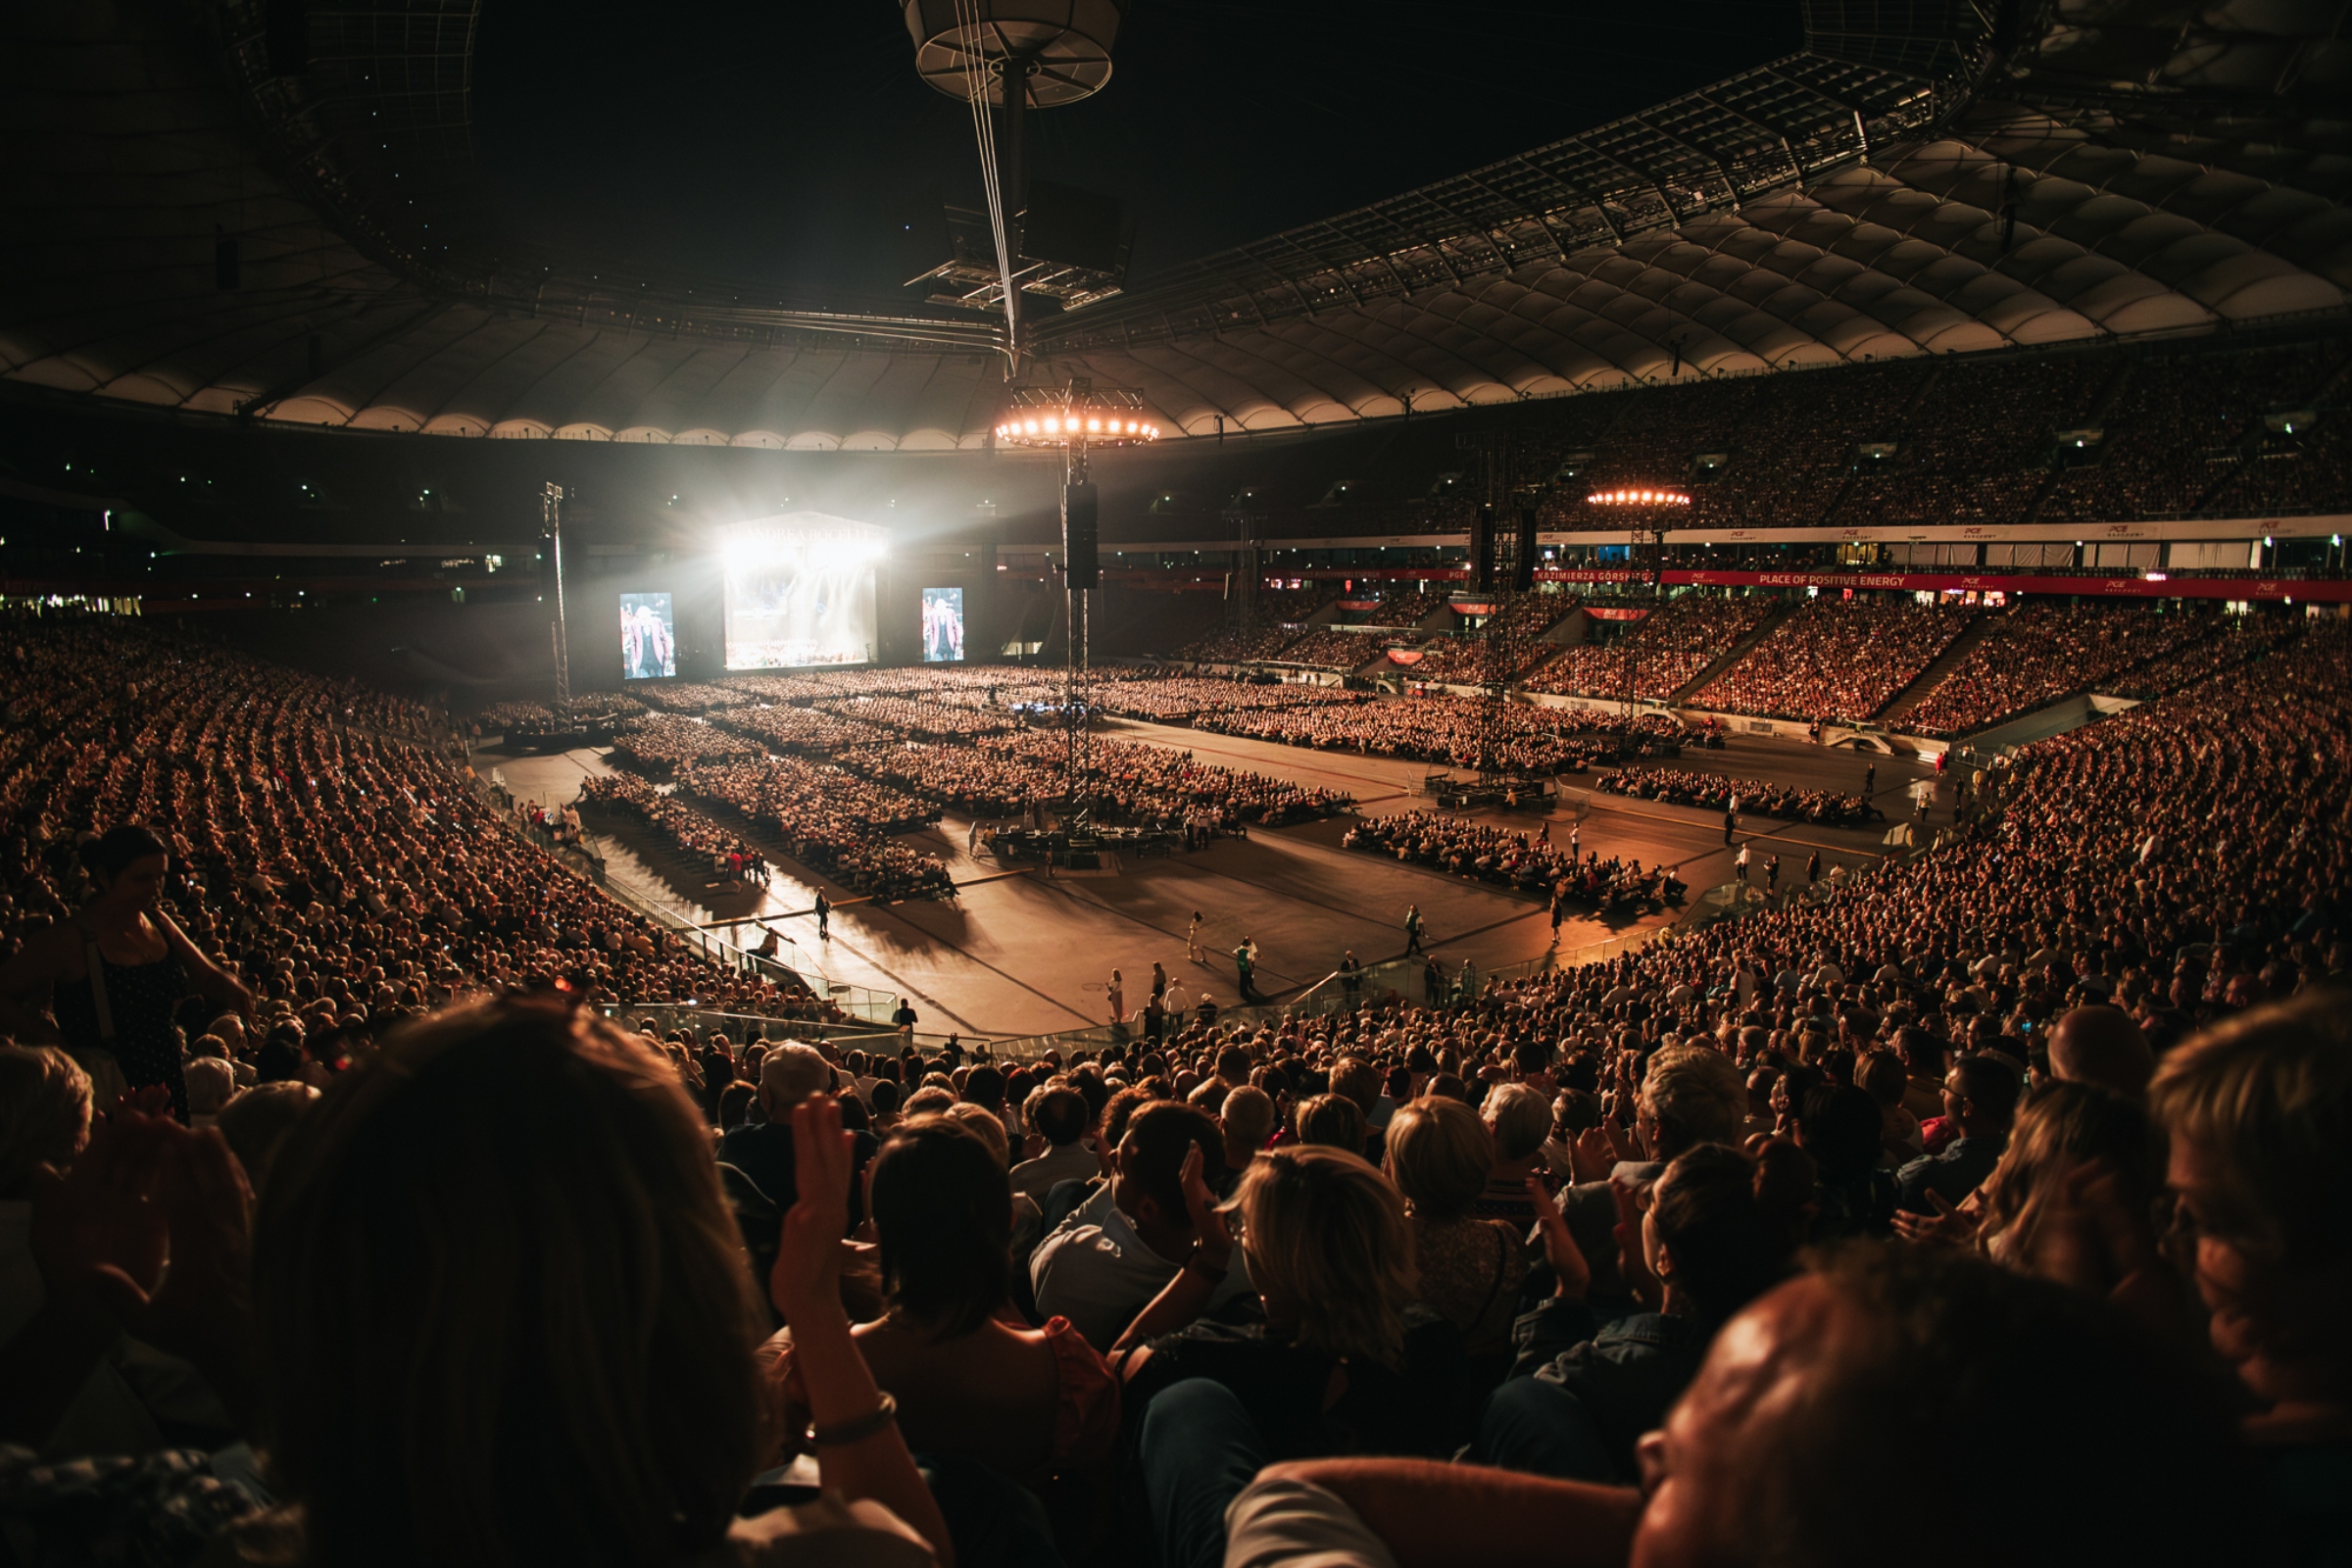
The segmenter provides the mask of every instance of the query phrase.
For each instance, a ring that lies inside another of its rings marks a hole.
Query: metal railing
[[[600,1011],[625,1028],[650,1028],[662,1036],[682,1031],[701,1041],[722,1032],[738,1045],[756,1041],[796,1041],[893,1054],[908,1043],[933,1055],[954,1039],[966,1049],[985,1043],[996,1053],[996,1043],[979,1035],[911,1034],[858,1020],[835,1022],[782,1018],[684,1004],[605,1004]]]

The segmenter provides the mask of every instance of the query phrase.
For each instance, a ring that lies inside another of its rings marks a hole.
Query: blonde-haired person
[[[1976,1195],[1933,1217],[1896,1213],[1895,1228],[1907,1240],[1971,1245],[2013,1271],[2037,1274],[2104,1296],[2124,1282],[2108,1270],[2106,1248],[2083,1246],[2082,1189],[2093,1179],[2106,1184],[2103,1196],[2131,1216],[2146,1216],[2162,1186],[2163,1145],[2143,1105],[2092,1085],[2063,1082],[2051,1084],[2023,1107],[1999,1162]],[[2147,1231],[2147,1220],[2135,1219],[2134,1228]]]
[[[60,1173],[70,1167],[88,1141],[92,1122],[92,1088],[88,1075],[62,1048],[0,1044],[0,1203],[26,1202],[34,1196],[38,1171],[43,1164]]]
[[[2352,1469],[2343,1456],[2352,1438],[2352,1193],[2343,1176],[2344,1151],[2352,1146],[2352,1004],[2341,989],[2321,986],[2285,1004],[2249,1010],[2167,1054],[2150,1086],[2150,1109],[2168,1137],[2173,1225],[2169,1243],[2203,1298],[2212,1347],[2233,1367],[2259,1408],[2245,1429],[2278,1483],[2271,1493],[2304,1560],[2316,1560],[2341,1543]]]
[[[1458,1361],[1458,1336],[1418,1302],[1411,1229],[1401,1196],[1378,1170],[1353,1153],[1319,1146],[1291,1146],[1267,1152],[1245,1169],[1235,1200],[1220,1208],[1203,1183],[1198,1157],[1185,1161],[1185,1193],[1200,1239],[1195,1258],[1133,1324],[1114,1351],[1139,1437],[1143,1475],[1165,1568],[1211,1568],[1222,1559],[1224,1505],[1265,1462],[1333,1454],[1435,1452],[1446,1445],[1450,1386],[1445,1374]],[[1262,1325],[1191,1321],[1205,1304],[1237,1243],[1265,1311]]]
[[[1474,1109],[1450,1097],[1427,1095],[1397,1109],[1387,1133],[1387,1171],[1408,1202],[1423,1301],[1458,1328],[1472,1353],[1506,1353],[1520,1287],[1529,1267],[1522,1233],[1506,1222],[1479,1218],[1473,1207],[1484,1193],[1494,1162],[1494,1142]]]
[[[342,1077],[286,1139],[255,1223],[252,1271],[255,1341],[265,1346],[266,1438],[284,1509],[244,1544],[257,1558],[329,1568],[544,1561],[643,1565],[797,1563],[834,1546],[874,1563],[918,1565],[951,1555],[944,1523],[849,1332],[838,1281],[853,1158],[836,1104],[820,1095],[794,1106],[796,1200],[786,1216],[768,1292],[788,1312],[810,1368],[806,1389],[826,1494],[808,1505],[736,1519],[760,1450],[762,1413],[753,1353],[764,1318],[719,1186],[703,1120],[665,1058],[594,1017],[551,1003],[515,1001],[444,1013],[394,1036],[374,1064]]]

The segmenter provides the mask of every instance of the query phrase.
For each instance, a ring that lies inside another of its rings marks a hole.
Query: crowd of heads
[[[1763,595],[1717,599],[1702,592],[1688,594],[1651,611],[1621,636],[1605,643],[1576,645],[1529,674],[1524,683],[1529,691],[1623,698],[1630,684],[1635,698],[1667,702],[1753,631],[1774,607],[1775,601]]]
[[[1654,765],[1619,767],[1594,778],[1592,787],[1607,793],[1667,804],[1825,825],[1842,826],[1866,822],[1876,808],[1858,795],[1736,778],[1702,769]]]
[[[1932,736],[1965,733],[2076,694],[2108,687],[2127,672],[2176,654],[2218,631],[2217,618],[2188,612],[2033,602],[1994,615],[1986,631],[1925,696],[1900,715],[1905,730]]]
[[[1735,664],[1690,698],[1693,707],[1791,719],[1862,721],[1873,717],[1927,668],[1974,618],[1974,612],[1957,607],[1911,603],[1907,596],[1887,595],[1843,599],[1822,598],[1800,607]]]
[[[2323,1561],[2341,1550],[2352,1359],[2341,1303],[2352,1227],[2336,1166],[2352,1126],[2344,893],[2352,884],[2352,634],[2330,626],[2123,714],[2023,749],[1991,804],[1936,847],[1840,888],[1589,963],[1443,994],[1368,985],[1342,1006],[1002,1061],[957,1042],[841,1046],[615,1027],[587,1004],[694,969],[524,842],[467,789],[431,713],[144,630],[56,621],[6,666],[9,941],[19,944],[160,860],[155,906],[252,992],[186,1044],[187,1109],[97,1092],[98,1042],[0,1045],[0,1197],[27,1216],[5,1298],[0,1514],[54,1560],[417,1562],[761,1560],[1397,1564],[1458,1561],[1467,1542],[1615,1565],[1879,1561],[1892,1543],[1934,1563]],[[1552,877],[1565,858],[1539,838],[1409,814],[1362,825],[1453,874]],[[2036,1483],[1953,1486],[1993,1455]]]
[[[1194,719],[1195,728],[1320,750],[1345,750],[1461,767],[1493,764],[1518,772],[1549,774],[1570,769],[1616,749],[1627,732],[1651,742],[1677,742],[1685,732],[1680,722],[1667,715],[1643,714],[1630,722],[1620,713],[1522,704],[1499,705],[1454,695],[1413,695],[1398,701],[1202,712]]]

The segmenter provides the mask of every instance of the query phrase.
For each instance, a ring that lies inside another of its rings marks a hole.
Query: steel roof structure
[[[1160,424],[1185,434],[1303,427],[1576,393],[1691,372],[1712,375],[2142,333],[2187,332],[2343,309],[2352,280],[2352,52],[2342,0],[2212,7],[2188,24],[2155,0],[2022,3],[1988,17],[1959,0],[1814,0],[1806,50],[1622,120],[1385,201],[1209,257],[1037,325],[1038,375],[1140,387]],[[0,308],[0,381],[71,395],[256,420],[450,435],[896,452],[980,448],[1005,398],[999,321],[889,302],[805,297],[730,278],[643,275],[502,243],[472,165],[467,123],[474,0],[351,0],[293,32],[264,0],[191,0],[172,25],[104,0],[31,0],[0,24],[9,159],[0,172],[17,234]]]

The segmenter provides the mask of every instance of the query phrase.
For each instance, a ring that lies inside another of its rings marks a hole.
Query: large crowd
[[[759,983],[702,960],[650,921],[564,869],[475,790],[446,715],[134,623],[46,616],[11,624],[12,655],[0,666],[8,724],[0,735],[1,941],[10,953],[66,929],[92,886],[75,851],[96,823],[156,822],[173,860],[165,896],[181,929],[300,1038],[328,1038],[368,1018],[419,1010],[481,990],[563,981],[600,1003],[703,1001],[774,1016],[804,1016],[808,994]]]
[[[1815,790],[1736,778],[1706,770],[1657,766],[1624,766],[1599,775],[1593,781],[1593,788],[1625,797],[1729,812],[1735,816],[1753,815],[1827,825],[1853,825],[1884,814],[1860,797],[1835,791]]]
[[[1326,627],[1309,630],[1285,646],[1271,660],[1280,663],[1340,671],[1352,670],[1382,657],[1389,648],[1418,644],[1418,637],[1394,632],[1376,633]]]
[[[1550,775],[1614,751],[1629,732],[1642,746],[1674,745],[1685,734],[1679,721],[1665,715],[1642,714],[1630,722],[1621,714],[1518,703],[1495,703],[1450,695],[1416,695],[1397,700],[1348,706],[1327,705],[1200,713],[1194,720],[1195,728],[1320,750],[1350,751],[1459,767],[1492,765],[1523,773]]]
[[[2352,1128],[2346,898],[2352,887],[2352,632],[2316,625],[2180,693],[2023,749],[1940,843],[1838,887],[1591,963],[1486,986],[1359,987],[1357,1006],[1245,1025],[1146,1014],[1123,1042],[1009,1061],[956,1043],[866,1052],[725,1030],[621,1031],[586,1004],[720,982],[518,837],[469,790],[440,715],[142,628],[46,619],[0,657],[7,956],[0,987],[0,1525],[17,1561],[191,1563],[1039,1564],[1367,1568],[1548,1560],[1647,1565],[2334,1563],[2352,1535],[2352,1336],[2337,1289],[2352,1259],[2340,1164]],[[1363,822],[1353,847],[1544,892],[1656,878],[1523,834],[1412,812]]]
[[[760,756],[760,747],[738,735],[700,719],[661,713],[627,722],[613,738],[612,756],[615,761],[651,774],[665,777],[682,767],[705,761],[720,762]]]
[[[2185,649],[2215,630],[2215,618],[2178,610],[2167,612],[2138,608],[2030,603],[1995,615],[1986,631],[1924,697],[1899,715],[1903,730],[1931,736],[1954,735],[1981,728],[2072,695],[2101,689],[2120,674]]]
[[[1205,713],[1356,705],[1371,700],[1367,694],[1332,686],[1255,681],[1232,677],[1172,674],[1121,679],[1102,686],[1096,697],[1100,710],[1120,716],[1160,721],[1189,720]]]
[[[1756,629],[1776,605],[1768,596],[1718,598],[1692,592],[1649,611],[1626,634],[1606,643],[1577,645],[1530,673],[1523,684],[1529,691],[1615,698],[1627,696],[1629,684],[1636,699],[1665,702],[1671,699]]]
[[[693,767],[679,775],[676,794],[732,808],[779,843],[794,858],[858,892],[885,901],[954,897],[950,875],[941,859],[891,839],[938,819],[938,807],[844,769],[791,759],[764,759]]]
[[[1548,828],[1514,830],[1438,811],[1417,809],[1364,818],[1343,836],[1343,848],[1435,868],[1446,874],[1502,885],[1557,901],[1590,905],[1611,914],[1658,906],[1682,889],[1668,867],[1658,863],[1645,872],[1639,860],[1585,853],[1574,838],[1555,843]]]
[[[1688,699],[1697,708],[1792,719],[1862,721],[1872,718],[1919,676],[1967,626],[1976,612],[1956,606],[1913,604],[1891,596],[1882,599],[1818,599],[1798,609],[1736,663]]]

